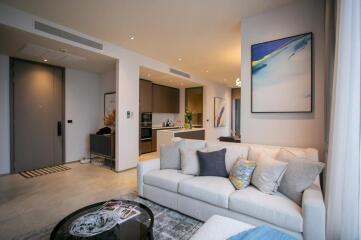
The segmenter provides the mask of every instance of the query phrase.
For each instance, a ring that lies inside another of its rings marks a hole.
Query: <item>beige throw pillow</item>
[[[181,162],[181,171],[183,174],[192,175],[199,175],[199,162],[198,158],[197,153],[198,150],[181,148],[180,150]],[[199,149],[199,151],[206,151],[205,147],[201,149]]]
[[[261,153],[258,158],[256,162],[256,167],[253,173],[251,183],[255,186],[261,191],[268,194],[274,194],[277,190],[280,184],[282,178],[287,168],[287,162],[278,161],[274,159],[265,153]]]

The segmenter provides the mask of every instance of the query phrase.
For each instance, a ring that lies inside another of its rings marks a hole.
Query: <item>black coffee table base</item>
[[[153,228],[154,218],[153,214],[149,208],[142,204],[133,201],[123,200],[119,200],[124,203],[129,204],[136,206],[136,209],[141,212],[141,214],[127,221],[117,225],[111,229],[91,237],[80,237],[71,235],[69,232],[70,227],[73,221],[82,216],[88,213],[98,210],[105,202],[102,202],[90,205],[80,209],[72,213],[59,222],[55,227],[52,232],[50,238],[52,240],[77,240],[81,239],[94,240],[135,240],[153,240]]]

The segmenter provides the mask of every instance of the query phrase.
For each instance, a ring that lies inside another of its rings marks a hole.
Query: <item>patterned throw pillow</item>
[[[250,184],[251,179],[254,169],[255,171],[256,166],[256,162],[242,159],[238,159],[234,164],[230,172],[229,178],[231,182],[237,190],[245,188]]]

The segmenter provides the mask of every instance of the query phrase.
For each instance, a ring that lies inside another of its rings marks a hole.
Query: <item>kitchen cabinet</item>
[[[152,152],[156,152],[157,150],[157,131],[158,130],[154,129],[152,131]]]
[[[155,113],[179,113],[179,89],[165,86],[156,84],[152,84],[152,112]]]
[[[174,133],[174,137],[178,137],[188,139],[206,140],[205,139],[205,130],[194,130],[192,131],[182,131]]]
[[[140,153],[143,154],[152,152],[152,141],[150,140],[144,140],[146,141],[141,141],[140,144]]]
[[[185,106],[187,110],[192,112],[193,114],[193,126],[202,126],[203,124],[203,87],[195,87],[193,88],[186,88],[185,91]]]
[[[147,80],[140,79],[139,92],[139,105],[140,113],[145,112],[152,112],[152,82]]]

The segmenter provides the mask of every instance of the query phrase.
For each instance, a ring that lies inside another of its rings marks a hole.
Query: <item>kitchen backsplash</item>
[[[152,116],[152,125],[155,126],[162,126],[163,122],[167,122],[168,119],[177,126],[183,125],[183,120],[181,119],[185,117],[184,116],[180,114],[164,113],[153,113]]]

